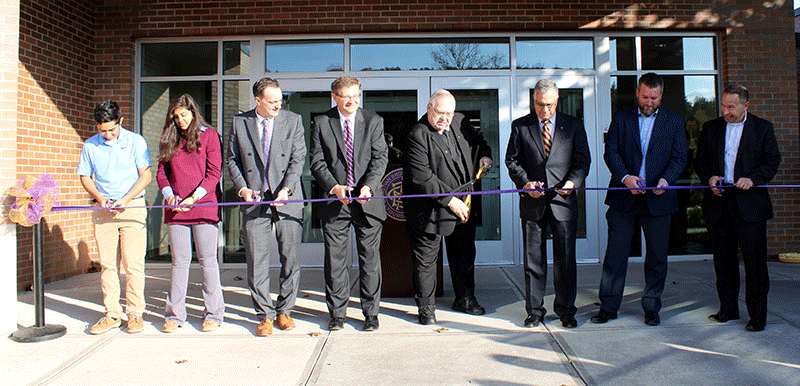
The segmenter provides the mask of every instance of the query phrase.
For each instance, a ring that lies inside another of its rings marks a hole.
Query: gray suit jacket
[[[546,188],[560,188],[568,181],[572,181],[578,188],[583,187],[585,178],[588,174],[591,158],[586,134],[582,121],[572,116],[560,113],[556,113],[556,127],[552,128],[552,144],[550,156],[546,155],[538,118],[534,112],[514,121],[507,149],[505,162],[508,168],[510,177],[518,189],[522,189],[530,181],[543,181]],[[548,190],[545,197],[533,198],[526,193],[520,193],[520,218],[531,221],[540,221],[545,211],[546,205],[550,205],[554,217],[559,221],[565,221],[577,218],[578,203],[576,193],[564,196]]]
[[[324,198],[331,197],[329,193],[335,185],[347,185],[347,164],[345,156],[346,152],[339,113],[335,106],[323,114],[315,117],[310,140],[310,168],[318,186],[315,196]],[[388,161],[388,152],[384,136],[383,119],[373,112],[359,108],[356,113],[353,130],[354,164],[354,174],[356,185],[353,191],[353,196],[357,196],[362,186],[368,186],[372,191],[374,196],[382,196],[383,192],[381,183]],[[362,210],[369,222],[383,221],[386,217],[384,200],[371,200],[363,205],[354,201],[349,205],[356,210]],[[328,201],[318,206],[315,212],[323,222],[333,218],[339,214],[343,204],[338,201]]]
[[[303,199],[300,177],[302,173],[306,151],[303,128],[301,117],[297,114],[282,109],[274,119],[270,148],[270,160],[265,160],[260,139],[261,126],[257,123],[255,109],[233,117],[233,131],[230,137],[226,160],[232,182],[237,192],[243,188],[261,191],[264,184],[265,170],[268,170],[269,185],[274,193],[287,186],[291,192],[290,199]],[[274,210],[282,218],[289,217],[302,221],[303,203],[291,203],[278,207],[263,205],[244,205],[240,207],[244,215],[254,217],[266,215],[267,210]],[[270,199],[273,197],[265,197],[262,199]]]

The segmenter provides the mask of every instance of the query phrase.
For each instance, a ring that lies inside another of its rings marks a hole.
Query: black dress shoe
[[[562,327],[567,328],[576,328],[577,326],[577,320],[572,316],[563,316],[559,318],[561,319]]]
[[[649,325],[650,326],[657,326],[660,324],[660,320],[659,313],[656,311],[646,311],[644,320],[645,324]]]
[[[468,297],[455,300],[452,306],[453,310],[473,315],[481,315],[485,314],[485,309],[478,304],[477,300],[473,297]]]
[[[762,331],[766,328],[764,323],[757,322],[751,319],[746,325],[746,330],[752,332],[757,332]]]
[[[731,316],[727,315],[720,311],[719,313],[709,315],[708,318],[711,321],[721,323],[725,323],[731,320],[734,320],[739,319],[739,315]]]
[[[435,306],[430,305],[424,306],[418,308],[418,320],[420,324],[425,325],[429,325],[436,324],[435,310]]]
[[[603,324],[613,319],[617,319],[617,313],[604,310],[600,308],[600,311],[589,319],[591,322],[597,324]]]
[[[329,321],[328,326],[328,330],[333,331],[340,330],[344,328],[345,317],[332,317]]]
[[[378,318],[376,314],[375,316],[366,316],[365,319],[363,327],[364,332],[365,331],[373,331],[378,330],[379,326]]]
[[[536,327],[543,321],[542,316],[541,316],[537,314],[531,314],[526,317],[526,318],[523,323],[524,327],[531,328]]]

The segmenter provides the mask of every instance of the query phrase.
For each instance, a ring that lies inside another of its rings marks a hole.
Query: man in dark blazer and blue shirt
[[[381,265],[379,249],[383,222],[386,216],[383,200],[371,200],[370,197],[383,195],[381,182],[388,162],[387,146],[384,136],[383,119],[375,113],[360,108],[361,84],[357,79],[349,76],[341,76],[331,84],[332,96],[337,105],[324,114],[315,117],[310,140],[310,168],[318,186],[317,197],[334,197],[340,199],[321,203],[316,210],[316,214],[322,221],[325,249],[324,268],[327,304],[330,317],[328,327],[330,331],[343,329],[350,292],[349,268],[350,256],[349,240],[351,224],[355,231],[359,266],[361,308],[365,318],[363,328],[366,332],[379,329],[378,317],[380,302],[381,276]]]
[[[476,252],[475,243],[475,220],[466,204],[464,195],[435,197],[407,198],[403,202],[410,244],[414,261],[414,276],[415,300],[419,310],[418,319],[421,324],[435,324],[436,263],[444,236],[453,286],[456,298],[452,306],[454,310],[475,315],[485,314],[485,309],[479,305],[475,296],[474,265]],[[438,90],[431,97],[427,106],[427,113],[413,126],[408,135],[403,178],[403,194],[430,194],[453,193],[473,179],[481,165],[487,170],[492,167],[491,151],[481,131],[471,126],[463,114],[455,112],[456,102],[454,97],[448,90]],[[471,191],[472,187],[466,187],[465,191]]]
[[[720,308],[718,312],[709,316],[710,320],[722,323],[739,318],[738,298],[739,288],[738,247],[741,246],[746,278],[746,305],[750,319],[746,326],[747,331],[761,331],[765,328],[769,282],[766,259],[767,251],[766,222],[773,217],[772,207],[767,189],[759,186],[769,183],[777,172],[781,159],[772,123],[758,117],[748,112],[749,96],[748,90],[736,82],[725,85],[721,102],[722,116],[704,124],[698,145],[697,170],[702,182],[707,181],[709,186],[722,186],[705,192],[702,206],[705,219],[710,233]]]
[[[299,115],[282,109],[283,98],[279,83],[271,78],[262,78],[253,85],[253,93],[257,108],[235,116],[233,120],[233,131],[230,137],[226,161],[231,180],[240,197],[247,202],[263,200],[271,201],[296,200],[303,198],[300,179],[305,161],[306,149],[302,122]],[[290,330],[296,326],[289,314],[295,304],[300,278],[299,254],[302,231],[302,218],[303,204],[295,203],[274,203],[270,205],[246,205],[240,206],[243,217],[242,223],[247,265],[248,286],[259,323],[256,329],[257,336],[267,336],[272,334],[274,322],[281,330]],[[279,291],[277,301],[274,305],[270,296],[270,239],[274,226],[281,265]]]
[[[640,223],[644,234],[646,245],[644,269],[645,285],[641,299],[646,325],[655,326],[660,324],[661,295],[663,291],[666,277],[671,215],[679,210],[676,191],[667,189],[643,190],[638,187],[666,187],[674,184],[682,173],[686,164],[687,146],[684,122],[681,116],[660,106],[664,89],[663,79],[654,73],[648,73],[640,76],[636,93],[638,107],[624,109],[614,114],[606,137],[604,159],[611,173],[610,188],[624,187],[628,190],[608,190],[605,202],[609,207],[606,215],[608,223],[608,237],[599,292],[601,307],[598,313],[590,319],[593,323],[603,323],[616,318],[622,299],[632,239]]]
[[[577,290],[576,259],[576,240],[578,209],[577,194],[571,189],[583,187],[591,161],[591,157],[583,122],[569,115],[556,112],[559,94],[556,84],[552,80],[542,79],[534,87],[534,108],[535,112],[513,121],[505,159],[510,177],[518,189],[558,189],[544,192],[533,191],[520,194],[520,215],[524,232],[526,317],[523,323],[525,327],[537,327],[546,313],[543,302],[547,278],[546,229],[548,223],[553,234],[554,266],[554,287],[555,291],[554,310],[565,328],[577,327],[575,302]]]

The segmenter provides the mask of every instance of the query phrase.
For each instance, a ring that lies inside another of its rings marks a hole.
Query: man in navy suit
[[[537,327],[546,313],[543,302],[547,278],[546,227],[549,223],[553,235],[554,263],[554,287],[555,291],[554,310],[565,328],[577,327],[575,301],[577,292],[576,257],[576,240],[578,209],[578,200],[572,188],[582,187],[589,170],[591,159],[586,133],[581,120],[566,114],[556,112],[559,94],[556,84],[552,80],[542,79],[534,87],[534,112],[514,121],[506,153],[506,163],[511,178],[518,189],[557,188],[555,191],[533,191],[520,194],[520,215],[524,233],[526,305],[527,316],[523,323],[525,327]]]
[[[598,313],[591,318],[592,323],[603,323],[616,318],[624,290],[628,259],[634,232],[638,232],[638,223],[643,230],[646,243],[644,271],[645,275],[645,286],[641,299],[646,324],[652,326],[660,324],[661,295],[665,285],[671,215],[679,210],[676,190],[660,189],[636,189],[643,187],[662,188],[674,184],[686,165],[687,144],[683,120],[681,116],[660,106],[664,89],[663,80],[653,72],[640,76],[636,93],[638,106],[622,110],[614,114],[606,137],[604,159],[611,173],[610,188],[625,187],[629,190],[609,190],[604,203],[609,206],[606,216],[608,223],[608,240],[599,292],[601,307]]]
[[[707,181],[709,186],[723,185],[727,188],[713,188],[704,193],[703,212],[710,234],[720,307],[718,312],[709,316],[710,320],[722,323],[739,318],[738,297],[740,287],[737,248],[741,245],[746,277],[746,304],[750,319],[745,328],[749,331],[761,331],[765,328],[769,282],[766,259],[767,251],[766,222],[773,217],[772,207],[767,189],[759,186],[769,183],[777,172],[781,159],[772,123],[748,113],[749,95],[748,90],[736,82],[725,85],[722,98],[722,116],[705,124],[698,144],[697,171],[702,181]]]
[[[386,216],[383,200],[371,200],[370,197],[383,195],[381,183],[388,162],[387,147],[384,135],[383,119],[376,113],[360,108],[361,84],[357,79],[349,76],[341,76],[331,84],[332,97],[337,105],[321,115],[316,116],[310,138],[310,168],[319,188],[315,196],[324,198],[335,197],[340,200],[328,201],[320,204],[316,214],[322,221],[325,249],[324,267],[326,291],[326,301],[330,316],[328,329],[332,331],[343,329],[350,295],[349,264],[350,258],[349,238],[351,225],[355,231],[359,263],[360,295],[365,332],[379,329],[378,315],[380,306],[381,270],[379,248],[383,222]]]

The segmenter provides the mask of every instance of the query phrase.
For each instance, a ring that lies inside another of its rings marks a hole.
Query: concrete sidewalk
[[[322,270],[309,268],[302,272],[301,292],[293,315],[298,328],[287,332],[277,330],[268,338],[255,337],[255,318],[246,285],[244,269],[224,269],[222,275],[227,311],[223,327],[212,333],[200,333],[202,305],[199,270],[193,268],[189,292],[190,322],[175,334],[161,334],[164,300],[169,279],[169,268],[147,269],[145,331],[133,336],[119,329],[99,336],[88,335],[88,328],[102,316],[99,274],[85,274],[46,286],[46,323],[66,325],[67,336],[47,342],[22,344],[0,339],[0,385],[371,385],[437,385],[466,384],[489,385],[800,385],[800,265],[770,263],[771,284],[768,325],[762,333],[745,332],[746,314],[744,302],[739,302],[743,319],[723,324],[711,323],[705,318],[718,309],[711,261],[670,262],[659,327],[645,326],[638,299],[644,283],[641,263],[630,263],[624,301],[617,320],[597,326],[587,320],[596,312],[600,265],[579,265],[578,329],[564,330],[552,312],[552,273],[545,305],[550,311],[545,324],[533,329],[524,328],[523,274],[521,267],[480,267],[476,270],[478,298],[488,313],[480,317],[451,312],[452,287],[445,271],[445,295],[437,303],[437,326],[417,325],[413,298],[383,298],[378,332],[363,332],[356,283],[345,330],[328,333]],[[19,324],[25,326],[34,324],[33,295],[28,292],[19,294]]]

